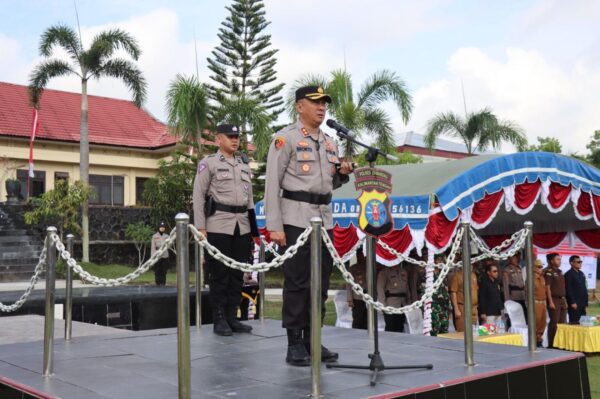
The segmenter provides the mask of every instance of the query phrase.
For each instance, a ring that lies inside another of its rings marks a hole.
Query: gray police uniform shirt
[[[209,155],[199,162],[194,184],[193,193],[194,224],[197,229],[206,229],[208,233],[217,233],[233,235],[237,222],[241,235],[250,233],[250,225],[247,213],[231,213],[218,210],[211,216],[207,218],[204,212],[204,206],[207,194],[212,196],[213,200],[221,204],[233,206],[245,206],[249,209],[254,209],[251,178],[251,170],[248,164],[244,163],[240,157],[227,158],[219,151],[215,154]]]
[[[402,266],[395,266],[393,267],[386,267],[379,272],[377,278],[377,300],[386,305],[386,306],[399,307],[412,303],[408,280],[408,273]],[[392,296],[386,296],[386,293],[394,295]]]
[[[508,265],[505,269],[503,273],[503,291],[505,300],[522,301],[526,300],[525,282],[524,281],[522,270],[519,266],[512,265]]]
[[[165,233],[156,232],[152,237],[151,244],[151,255],[153,255],[161,246],[168,239],[169,235]],[[161,256],[161,258],[168,258],[170,254],[166,250]]]
[[[328,194],[349,180],[348,176],[342,175],[338,172],[336,167],[340,164],[337,145],[333,139],[319,130],[318,140],[310,135],[299,120],[275,134],[269,149],[267,161],[265,196],[265,204],[266,224],[268,231],[283,231],[283,224],[304,228],[309,227],[311,217],[322,217],[324,229],[333,229],[332,209],[330,205],[317,205],[280,197],[281,190],[309,192],[315,194]]]

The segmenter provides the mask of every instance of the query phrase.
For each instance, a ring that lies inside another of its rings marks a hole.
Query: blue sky
[[[531,141],[540,135],[559,138],[567,152],[585,152],[585,145],[595,129],[600,129],[600,113],[596,109],[600,101],[600,28],[596,27],[600,16],[600,2],[590,0],[558,1],[454,1],[446,0],[392,1],[308,0],[300,1],[266,0],[265,4],[274,46],[280,50],[278,69],[280,80],[288,84],[304,73],[326,73],[344,66],[344,54],[348,71],[353,75],[355,89],[371,74],[380,69],[391,69],[405,80],[413,96],[414,112],[409,124],[403,124],[399,114],[390,103],[386,105],[397,133],[412,130],[423,133],[428,119],[439,112],[450,111],[464,113],[461,82],[464,86],[467,108],[470,112],[490,106],[500,118],[515,121],[523,127]],[[217,30],[227,14],[225,7],[229,1],[77,0],[84,43],[100,30],[116,26],[126,29],[137,38],[144,52],[139,64],[149,82],[149,95],[146,108],[160,119],[164,119],[164,94],[170,80],[178,73],[195,74],[193,31],[196,35],[201,80],[208,77],[205,58],[217,43]],[[0,28],[0,80],[26,85],[30,69],[40,60],[37,50],[40,35],[47,27],[60,22],[76,27],[73,0],[0,0],[0,12],[6,16]],[[127,90],[118,81],[93,82],[90,88],[91,94],[128,98]],[[76,78],[54,80],[49,87],[74,91],[79,90]]]

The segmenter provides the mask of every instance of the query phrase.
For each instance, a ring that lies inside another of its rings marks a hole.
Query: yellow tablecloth
[[[509,345],[520,346],[524,346],[523,339],[521,334],[507,333],[500,333],[491,335],[483,336],[474,335],[474,341],[481,342]],[[462,332],[452,332],[454,333],[440,334],[437,336],[441,338],[456,339],[464,339],[464,336]]]
[[[589,327],[577,325],[562,324],[558,324],[556,333],[553,344],[556,348],[589,353],[596,352],[600,352],[600,326],[595,326]]]

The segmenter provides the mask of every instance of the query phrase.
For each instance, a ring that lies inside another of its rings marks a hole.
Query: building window
[[[61,181],[69,181],[69,173],[67,172],[55,172],[54,175],[54,182],[55,184]]]
[[[106,205],[124,205],[124,176],[94,175],[89,175],[89,183],[93,191],[92,197],[90,200],[90,204]]]
[[[38,197],[45,193],[45,182],[46,176],[45,171],[34,171],[34,177],[30,178],[28,176],[28,170],[17,170],[17,178],[21,183],[21,196],[23,199],[27,199],[31,196],[32,197]]]
[[[145,184],[149,179],[150,178],[140,177],[136,177],[136,205],[141,205],[143,202],[143,195]]]

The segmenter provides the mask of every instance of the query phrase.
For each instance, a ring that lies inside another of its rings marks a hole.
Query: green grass
[[[267,300],[265,303],[265,317],[269,319],[281,320],[282,300]],[[335,325],[336,319],[336,315],[335,306],[332,300],[328,300],[326,303],[326,315],[324,320],[324,324],[331,326]]]
[[[272,269],[266,272],[266,288],[283,288],[283,272],[281,268],[278,268]],[[340,271],[335,266],[330,279],[330,289],[345,289],[346,283],[342,276]]]

